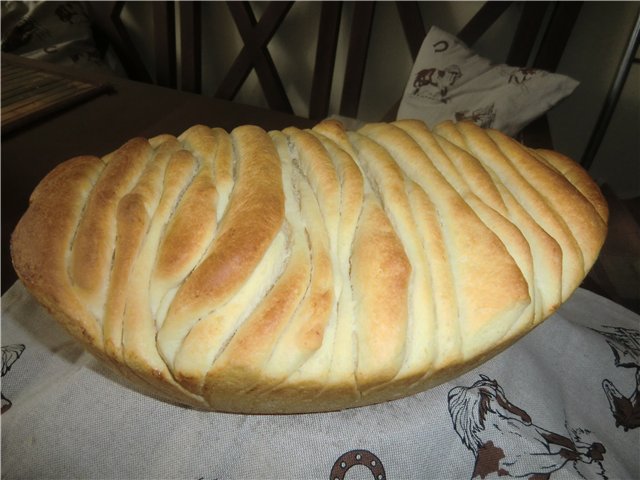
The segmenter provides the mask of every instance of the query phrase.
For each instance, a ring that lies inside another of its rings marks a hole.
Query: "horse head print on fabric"
[[[609,378],[603,380],[602,385],[617,427],[621,427],[626,431],[640,427],[640,331],[626,328],[602,326],[603,330],[592,330],[604,336],[614,355],[615,366],[628,369],[635,370],[635,387],[629,396],[624,395]]]
[[[588,443],[546,430],[534,424],[527,412],[511,403],[498,383],[484,375],[480,375],[481,379],[469,387],[459,386],[451,389],[448,395],[449,410],[455,430],[465,446],[474,453],[476,460],[471,478],[497,478],[507,476],[540,480],[550,478],[552,473],[562,468],[570,462],[579,470],[578,464],[588,464],[597,463],[598,473],[603,476],[602,462],[605,451],[604,446],[598,442]]]
[[[1,376],[4,377],[9,371],[14,363],[22,354],[25,349],[25,345],[21,344],[10,345],[2,346],[2,359]],[[12,402],[2,394],[1,397],[2,403],[1,408],[1,412],[4,413],[12,406]]]

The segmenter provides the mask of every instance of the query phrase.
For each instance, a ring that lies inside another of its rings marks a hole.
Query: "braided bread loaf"
[[[529,149],[502,134],[467,123],[443,123],[430,132],[420,121],[367,125],[357,132],[346,132],[337,122],[325,121],[308,131],[292,128],[268,133],[255,126],[242,126],[230,132],[196,125],[177,138],[165,134],[148,140],[135,138],[104,158],[81,156],[59,165],[38,186],[12,238],[12,260],[23,283],[63,326],[93,353],[131,379],[149,386],[167,399],[201,409],[250,413],[285,413],[327,411],[370,404],[414,394],[460,374],[495,355],[548,317],[579,285],[597,257],[606,233],[607,207],[597,186],[577,164],[556,152]]]

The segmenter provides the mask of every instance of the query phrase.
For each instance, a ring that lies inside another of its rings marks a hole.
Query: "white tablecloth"
[[[18,282],[2,298],[2,396],[2,479],[66,478],[99,479],[328,479],[333,478],[364,479],[577,478],[640,479],[640,419],[638,390],[640,347],[640,316],[590,292],[580,289],[552,318],[493,360],[462,376],[429,391],[398,401],[335,413],[280,416],[251,416],[197,412],[156,400],[115,376],[75,343],[29,295]]]

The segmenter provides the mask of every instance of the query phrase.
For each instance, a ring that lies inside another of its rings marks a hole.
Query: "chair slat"
[[[509,1],[487,1],[459,32],[457,36],[460,40],[468,46],[473,46],[478,40],[493,24],[513,3]]]
[[[523,9],[516,32],[507,57],[507,63],[510,65],[524,67],[527,63],[531,54],[547,11],[551,2],[527,2],[523,4]]]
[[[419,6],[418,2],[412,1],[397,1],[396,4],[406,39],[408,44],[412,59],[415,61],[425,37],[426,33]]]
[[[171,88],[177,88],[177,66],[176,43],[175,20],[175,7],[174,2],[164,1],[159,2],[154,2],[152,7],[153,11],[156,71],[156,81],[159,85]]]
[[[179,1],[180,15],[181,37],[180,47],[181,49],[181,86],[182,90],[196,93],[202,93],[202,24],[201,20],[202,6],[201,2],[193,1]]]
[[[272,109],[292,113],[293,111],[274,63],[266,47],[269,41],[273,36],[294,2],[271,2],[258,23],[248,2],[229,2],[228,5],[239,32],[244,42],[244,46],[216,93],[217,97],[233,100],[252,69],[254,68],[263,89],[267,102]]]
[[[340,109],[340,114],[349,117],[357,117],[358,109],[361,95],[367,56],[372,27],[375,2],[369,1],[355,2],[353,16],[352,27],[349,42],[349,46]]]
[[[327,116],[329,108],[331,91],[339,33],[340,22],[342,7],[342,2],[326,1],[322,5],[319,26],[318,39],[309,107],[309,117],[319,119]]]
[[[121,63],[129,78],[138,81],[150,83],[152,80],[150,75],[123,22],[121,16],[126,3],[125,1],[106,1],[102,2],[88,2],[86,3],[93,25],[100,33],[106,37]]]
[[[539,50],[533,63],[534,67],[555,72],[559,63],[582,6],[583,2],[556,2],[555,9],[544,37]]]

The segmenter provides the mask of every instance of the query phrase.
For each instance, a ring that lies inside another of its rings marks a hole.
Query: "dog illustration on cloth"
[[[448,100],[447,95],[449,90],[463,74],[458,65],[451,65],[443,69],[433,68],[422,69],[416,75],[413,84],[414,89],[412,93],[414,96],[423,97],[440,102],[446,103]]]
[[[520,85],[523,84],[532,78],[537,75],[541,75],[541,72],[539,70],[531,68],[516,68],[510,71],[508,79],[508,83],[512,83]]]
[[[630,396],[623,395],[610,379],[603,380],[602,386],[610,406],[611,411],[615,420],[616,427],[621,427],[626,431],[640,427],[640,330],[605,326],[603,330],[592,330],[604,336],[613,353],[616,367],[635,369],[635,387]]]
[[[495,103],[492,103],[486,106],[471,111],[465,110],[455,112],[454,117],[457,122],[466,121],[470,121],[483,128],[491,128],[496,117]]]
[[[472,479],[501,478],[506,476],[539,480],[550,478],[551,474],[571,462],[578,471],[586,465],[595,463],[592,470],[604,478],[604,471],[601,462],[606,451],[603,445],[596,442],[589,444],[583,442],[575,435],[573,440],[565,436],[544,429],[532,423],[530,416],[525,411],[511,403],[498,383],[484,375],[480,375],[481,379],[469,387],[459,386],[450,390],[448,397],[449,410],[455,430],[465,446],[473,452],[476,458]],[[580,430],[582,434],[589,433],[585,430]]]

